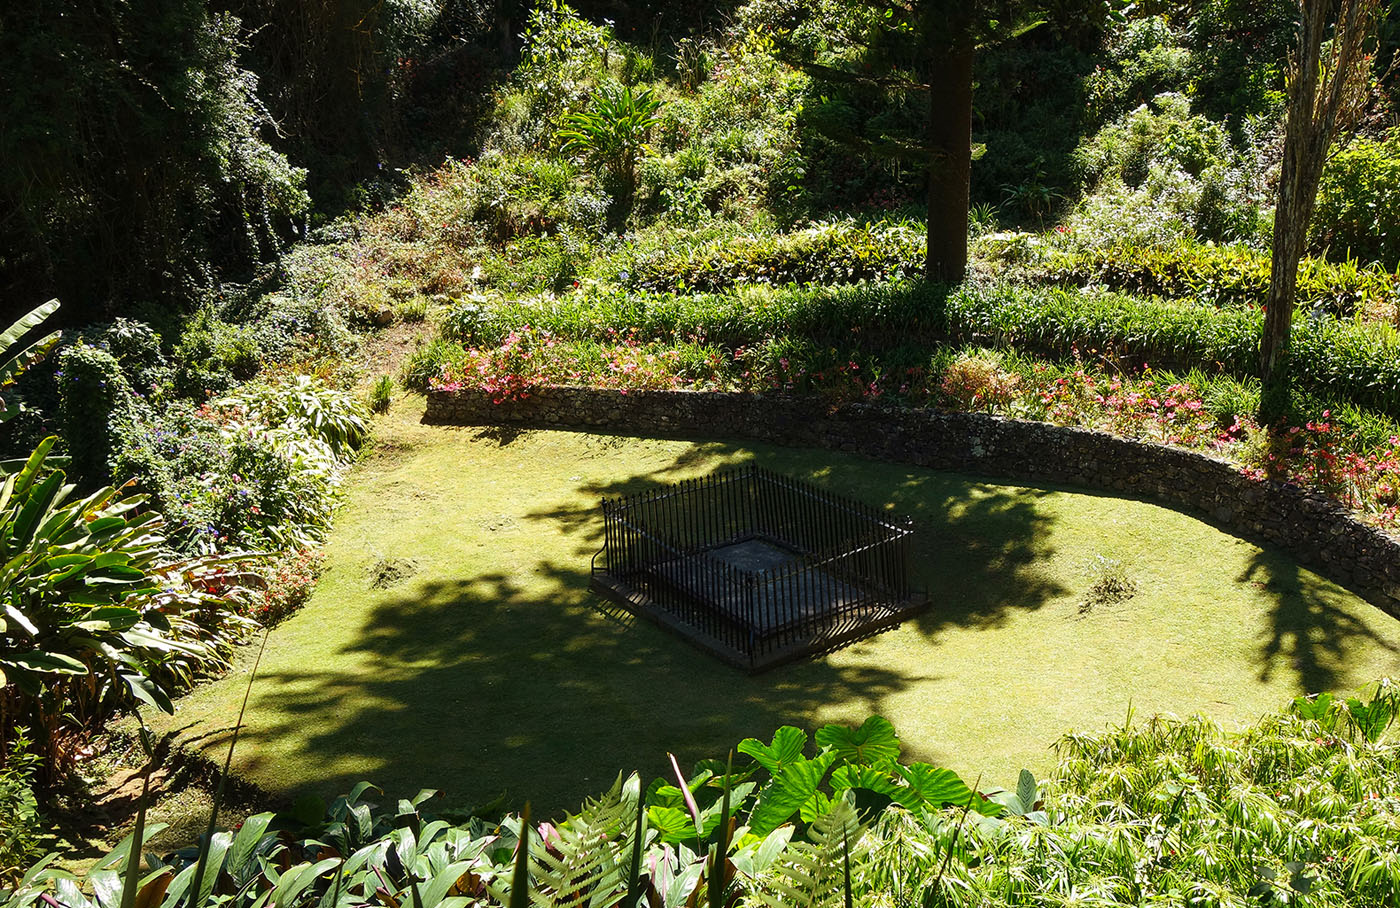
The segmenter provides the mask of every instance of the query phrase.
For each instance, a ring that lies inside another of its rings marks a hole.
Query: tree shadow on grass
[[[1315,693],[1354,686],[1357,680],[1345,676],[1343,670],[1347,654],[1363,641],[1398,655],[1400,651],[1345,608],[1336,591],[1307,576],[1293,560],[1276,551],[1262,550],[1253,556],[1238,580],[1266,593],[1270,601],[1269,630],[1259,652],[1260,679],[1267,682],[1284,663],[1295,672],[1302,692]]]
[[[649,778],[669,773],[666,754],[673,751],[684,765],[704,757],[721,757],[745,736],[768,738],[780,724],[817,725],[827,716],[860,717],[880,713],[903,692],[945,680],[935,660],[873,665],[871,659],[815,658],[751,678],[652,625],[610,608],[588,590],[590,561],[603,532],[597,500],[750,460],[912,516],[920,529],[913,567],[916,581],[928,587],[933,606],[912,625],[933,640],[945,628],[996,626],[1017,610],[1036,609],[1065,591],[1049,573],[1051,519],[1039,503],[1044,491],[978,485],[958,476],[887,465],[874,472],[858,461],[820,451],[702,444],[644,475],[569,490],[570,505],[516,515],[524,533],[563,534],[563,550],[527,555],[516,571],[452,580],[428,576],[376,594],[347,615],[359,628],[332,658],[315,665],[283,664],[264,670],[255,686],[238,759],[242,770],[260,776],[314,778],[318,794],[333,796],[366,777],[397,795],[428,786],[445,788],[449,803],[465,806],[487,802],[504,793],[516,807],[528,796],[543,813],[569,809],[609,785],[619,770],[637,769]],[[316,767],[288,774],[265,764],[295,741],[294,758]],[[934,740],[918,742],[915,759],[948,762]]]
[[[667,772],[666,752],[675,752],[684,765],[704,757],[720,757],[746,735],[769,737],[776,726],[800,721],[827,704],[856,703],[863,714],[873,713],[887,694],[929,679],[868,666],[840,669],[817,661],[755,678],[731,669],[645,622],[619,623],[593,609],[586,568],[544,565],[538,568],[557,595],[537,596],[500,575],[457,582],[426,582],[379,600],[365,617],[363,631],[345,651],[347,666],[361,663],[355,654],[371,654],[377,667],[370,675],[324,666],[268,672],[254,689],[251,708],[260,720],[242,733],[249,746],[240,761],[247,770],[258,771],[259,744],[293,734],[305,740],[304,760],[352,758],[370,767],[343,773],[326,764],[317,770],[317,791],[327,797],[366,777],[396,794],[432,785],[446,789],[450,803],[467,806],[487,802],[503,792],[516,807],[528,796],[542,813],[574,808],[586,797],[607,787],[620,769],[637,769],[650,778]],[[307,735],[304,723],[318,723],[323,729]]]
[[[913,519],[915,526],[910,566],[914,585],[927,590],[931,607],[916,619],[918,628],[931,637],[944,627],[993,627],[1001,625],[1012,612],[1034,610],[1069,592],[1048,569],[1055,552],[1051,539],[1055,519],[1039,504],[1052,490],[984,485],[960,475],[911,468],[892,490],[888,473],[873,476],[842,459],[840,468],[833,468],[831,455],[806,450],[754,447],[728,459],[723,468],[751,463],[801,479]],[[665,468],[611,482],[588,484],[579,490],[590,501],[629,495],[675,481],[722,454],[732,453],[732,446],[700,443]],[[528,520],[553,523],[575,538],[577,556],[590,559],[602,545],[603,527],[598,505],[564,506],[526,515]]]

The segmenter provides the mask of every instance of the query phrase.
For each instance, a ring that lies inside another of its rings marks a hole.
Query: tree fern
[[[807,829],[807,841],[794,841],[750,892],[749,904],[763,908],[837,908],[846,902],[845,883],[848,873],[853,880],[863,877],[863,868],[858,866],[860,850],[855,847],[865,832],[851,798],[842,797],[833,802],[831,810],[815,819]]]

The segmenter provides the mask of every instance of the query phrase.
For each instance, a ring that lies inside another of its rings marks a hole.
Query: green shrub
[[[1191,5],[1186,19],[1187,45],[1191,50],[1191,80],[1193,93],[1203,110],[1220,119],[1242,120],[1258,114],[1280,115],[1284,97],[1284,63],[1295,46],[1298,10],[1290,4],[1269,0],[1204,0]]]
[[[523,236],[482,258],[481,267],[487,284],[496,289],[515,292],[560,292],[572,285],[590,259],[591,245],[574,231],[563,231],[546,236]]]
[[[322,538],[330,520],[336,486],[348,454],[338,454],[324,438],[340,438],[341,451],[348,451],[349,439],[363,438],[353,422],[316,428],[307,412],[293,416],[286,411],[298,402],[255,400],[256,414],[222,401],[199,408],[177,402],[158,410],[138,406],[118,425],[121,442],[114,462],[114,475],[121,480],[133,479],[167,517],[170,544],[183,553],[198,554],[242,550],[262,550],[306,546]],[[330,422],[343,423],[350,411],[336,411]],[[249,392],[251,397],[272,396],[263,389]]]
[[[1109,558],[1102,555],[1096,555],[1091,561],[1086,572],[1090,583],[1081,601],[1079,611],[1081,615],[1086,615],[1098,607],[1122,602],[1132,598],[1137,592],[1138,584],[1129,574],[1125,565],[1120,559]]]
[[[1179,93],[1164,93],[1153,98],[1150,107],[1145,104],[1102,130],[1082,145],[1077,155],[1086,180],[1091,185],[1114,176],[1130,186],[1140,186],[1154,165],[1179,170],[1198,177],[1208,169],[1229,163],[1233,153],[1229,137],[1224,127],[1205,118],[1191,115],[1189,98]]]
[[[401,367],[400,380],[405,388],[422,393],[427,391],[433,381],[465,363],[465,351],[462,344],[438,338],[417,347],[405,358]]]
[[[103,329],[97,337],[97,343],[109,351],[119,364],[134,389],[143,394],[156,390],[158,383],[165,379],[166,363],[161,347],[161,337],[150,325],[133,319],[119,318]]]
[[[633,283],[648,289],[715,291],[743,284],[841,284],[912,277],[923,269],[925,234],[913,224],[861,224],[845,221],[822,224],[787,234],[737,237],[676,254],[637,260]]]
[[[391,375],[382,375],[373,383],[369,396],[368,406],[371,413],[384,414],[389,412],[392,401],[394,383]]]
[[[573,814],[538,827],[525,815],[436,821],[425,812],[431,790],[386,811],[375,787],[365,782],[328,805],[307,798],[287,815],[260,814],[211,840],[206,853],[195,847],[167,856],[156,879],[169,880],[166,908],[255,908],[274,890],[283,908],[306,908],[343,897],[369,908],[527,905],[630,904],[652,891],[655,905],[831,906],[1033,906],[1081,904],[1114,908],[1159,903],[1227,906],[1305,904],[1360,908],[1392,904],[1400,884],[1394,849],[1395,803],[1400,794],[1400,767],[1389,731],[1400,712],[1396,685],[1384,679],[1357,696],[1298,697],[1286,711],[1231,732],[1202,715],[1183,720],[1161,715],[1096,732],[1069,732],[1055,745],[1059,765],[1046,781],[1023,769],[1012,788],[969,786],[953,771],[926,763],[900,761],[902,743],[888,720],[871,716],[858,729],[829,723],[812,733],[792,726],[777,728],[768,741],[746,737],[727,760],[707,759],[646,784],[624,770],[610,788]],[[35,867],[0,906],[24,908],[56,888],[67,908],[101,908],[121,899],[123,844],[83,879],[57,868]],[[182,902],[198,866],[207,867],[208,894]]]
[[[1159,245],[1117,244],[1085,250],[1050,250],[1040,267],[1031,269],[1032,275],[1055,283],[1079,286],[1096,285],[1127,292],[1193,301],[1212,306],[1263,306],[1270,282],[1270,256],[1239,245],[1219,246],[1182,242]],[[1395,277],[1377,268],[1361,268],[1352,263],[1335,264],[1309,257],[1300,264],[1296,300],[1308,309],[1317,306],[1334,315],[1389,311],[1400,303],[1400,285]]]
[[[246,33],[238,19],[199,0],[176,0],[159,4],[124,4],[80,15],[44,4],[14,8],[0,36],[0,82],[26,88],[0,97],[0,119],[8,126],[0,136],[0,193],[8,213],[0,228],[8,273],[56,286],[79,322],[109,315],[118,301],[147,300],[158,310],[188,312],[201,291],[216,283],[218,270],[234,273],[273,257],[287,225],[309,207],[302,171],[268,143],[277,128],[257,92],[258,78],[239,61]],[[66,76],[52,83],[37,74],[59,71]]]
[[[1393,130],[1385,141],[1355,140],[1328,161],[1321,180],[1316,208],[1311,224],[1313,248],[1336,258],[1354,259],[1364,263],[1375,262],[1388,269],[1400,269],[1400,130]]]
[[[104,350],[81,342],[64,350],[59,356],[56,376],[60,395],[60,420],[64,442],[71,460],[74,475],[90,485],[101,485],[111,479],[111,461],[115,445],[114,420],[120,418],[122,411],[131,406],[132,392],[121,366],[113,356]]]
[[[466,344],[478,346],[497,343],[503,335],[497,328],[490,300],[486,296],[475,295],[457,303],[443,318],[440,327],[443,336]]]
[[[716,69],[694,94],[671,99],[661,111],[654,141],[660,156],[651,160],[641,175],[642,196],[653,199],[650,207],[664,222],[692,227],[697,219],[716,213],[739,222],[752,223],[758,212],[770,210],[789,216],[797,213],[813,179],[821,179],[820,169],[812,166],[800,124],[803,109],[815,100],[808,97],[809,80],[805,75],[780,63],[764,45],[760,30],[726,48]]]
[[[610,65],[624,62],[624,50],[607,26],[592,24],[564,3],[536,5],[529,13],[520,60],[510,83],[500,96],[487,141],[487,149],[516,154],[549,147],[566,111],[579,108],[592,87],[610,78]]]
[[[266,428],[292,430],[325,443],[337,457],[348,458],[363,442],[368,432],[364,409],[353,395],[328,386],[309,376],[299,375],[285,381],[244,385],[232,394],[215,402],[215,408],[228,413],[237,419],[249,419]]]
[[[211,308],[206,307],[192,318],[174,349],[173,356],[178,365],[173,380],[174,388],[177,394],[201,401],[212,395],[224,392],[238,382],[252,378],[261,368],[261,352],[255,330],[251,325],[234,325],[219,318]]]
[[[41,759],[30,751],[30,742],[25,733],[21,731],[6,745],[8,752],[0,755],[0,881],[7,878],[39,856],[39,838],[42,831],[42,824],[34,789]]]
[[[429,298],[421,294],[415,294],[394,306],[393,311],[394,317],[400,322],[407,324],[421,324],[427,320],[429,307]]]
[[[1099,122],[1122,114],[1165,92],[1185,90],[1190,85],[1191,51],[1184,46],[1165,15],[1150,15],[1125,20],[1111,29],[1104,46],[1104,62],[1085,78],[1085,91],[1091,112]]]
[[[7,619],[0,627],[0,673],[6,680],[0,699],[0,739],[10,739],[19,728],[27,731],[43,759],[43,783],[62,781],[76,757],[71,725],[91,731],[114,709],[142,702],[173,712],[168,695],[201,672],[223,667],[242,626],[228,612],[217,562],[168,562],[161,514],[138,508],[142,500],[106,487],[78,500],[61,470],[48,469],[47,457],[56,439],[49,438],[36,449],[22,469],[8,478],[0,505],[0,559],[6,564],[3,587]]]
[[[563,224],[588,232],[600,232],[606,227],[609,198],[606,193],[582,184],[578,170],[569,160],[532,153],[509,155],[498,153],[488,153],[472,166],[450,164],[446,179],[453,182],[445,200],[408,199],[438,219],[471,224],[471,234],[494,243],[504,243],[519,237],[549,233]]]
[[[150,496],[153,507],[166,516],[169,542],[178,550],[190,554],[216,551],[219,537],[229,537],[229,528],[216,525],[213,508],[206,503],[208,478],[228,474],[228,447],[217,423],[187,402],[174,402],[158,411],[148,407],[133,407],[115,424],[119,441],[113,457],[113,477],[119,482],[134,480],[141,491]]]
[[[648,140],[650,133],[660,121],[661,100],[649,89],[634,90],[630,84],[603,86],[593,94],[586,105],[565,114],[557,138],[564,154],[576,154],[607,172],[609,186],[616,194],[618,209],[615,213],[615,223],[621,227],[632,210],[637,182],[637,167],[639,160],[655,152]]]
[[[1099,245],[1115,242],[1148,242],[1184,238],[1221,241],[1256,241],[1264,228],[1261,213],[1271,203],[1262,174],[1265,166],[1254,152],[1237,151],[1224,125],[1191,112],[1191,101],[1180,93],[1164,93],[1109,125],[1082,143],[1074,153],[1088,193],[1067,222],[1080,244]]]
[[[1061,292],[970,288],[947,297],[944,323],[949,334],[965,342],[1003,344],[1027,351],[1062,356],[1078,354],[1108,356],[1128,365],[1148,363],[1170,369],[1211,368],[1237,376],[1255,375],[1263,313],[1257,310],[1229,309],[1213,310],[1128,297]],[[1400,334],[1387,326],[1301,317],[1294,320],[1292,345],[1294,373],[1302,387],[1349,400],[1393,417],[1400,416]]]

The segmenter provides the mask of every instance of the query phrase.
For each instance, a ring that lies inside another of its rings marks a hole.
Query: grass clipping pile
[[[1087,616],[1099,607],[1121,603],[1131,599],[1138,591],[1138,584],[1128,573],[1125,566],[1121,560],[1098,555],[1090,563],[1088,572],[1091,582],[1079,607],[1078,613],[1081,618]]]

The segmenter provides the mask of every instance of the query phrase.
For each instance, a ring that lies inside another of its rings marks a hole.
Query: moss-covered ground
[[[446,802],[467,807],[500,795],[554,812],[606,787],[621,768],[661,774],[669,750],[684,761],[721,755],[746,735],[767,736],[781,723],[810,726],[880,713],[896,723],[910,758],[932,761],[989,784],[1010,784],[1022,765],[1045,773],[1055,762],[1051,744],[1068,729],[1094,730],[1136,713],[1202,711],[1228,723],[1250,721],[1302,691],[1349,689],[1400,668],[1400,623],[1281,554],[1229,536],[1184,514],[1142,502],[1052,488],[1022,488],[827,452],[741,444],[420,426],[421,403],[404,402],[379,424],[377,445],[351,475],[319,588],[305,609],[271,632],[234,762],[237,772],[275,795],[335,794],[366,778],[403,797],[427,786],[444,790]],[[749,459],[914,516],[918,524],[916,571],[933,603],[923,617],[828,656],[750,678],[650,625],[606,612],[588,591],[589,560],[600,545],[599,498],[701,474]],[[225,743],[244,693],[251,649],[231,675],[184,698],[173,721],[188,741],[214,749]],[[1082,609],[1096,556],[1120,560],[1139,590],[1131,600]]]

